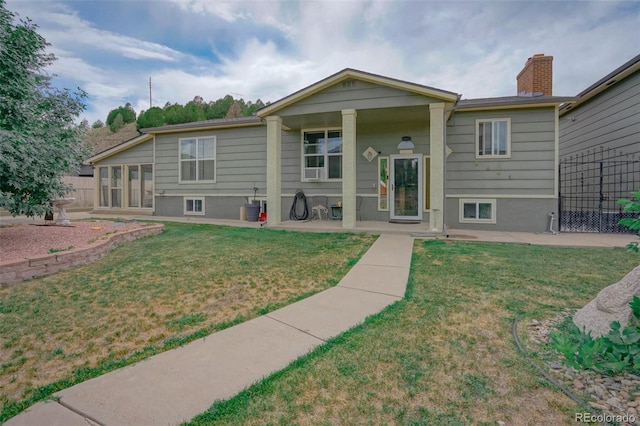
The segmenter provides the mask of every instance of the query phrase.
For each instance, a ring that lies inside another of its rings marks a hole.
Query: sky
[[[516,77],[529,57],[540,52],[554,57],[554,95],[574,96],[640,52],[640,1],[355,1],[271,1],[155,0],[108,1],[102,0],[6,0],[5,8],[33,21],[58,60],[48,68],[56,86],[72,89],[79,87],[88,92],[87,108],[80,118],[105,121],[109,111],[129,102],[138,113],[149,108],[149,81],[151,77],[153,106],[164,106],[166,102],[185,104],[196,96],[212,102],[229,94],[239,100],[273,102],[348,67],[461,94],[464,99],[516,95]]]

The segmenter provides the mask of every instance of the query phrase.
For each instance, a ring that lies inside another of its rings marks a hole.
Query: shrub
[[[613,322],[607,335],[594,338],[584,330],[579,330],[572,321],[567,332],[555,332],[551,334],[552,346],[556,351],[563,355],[568,366],[578,369],[591,369],[603,372],[618,373],[624,370],[640,370],[640,297],[635,296],[630,303],[632,310],[632,321],[623,328],[617,320]]]

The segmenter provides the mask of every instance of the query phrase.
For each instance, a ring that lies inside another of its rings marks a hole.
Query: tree
[[[37,26],[29,20],[14,24],[15,14],[5,9],[5,0],[0,0],[0,205],[14,215],[24,214],[28,216],[40,215],[48,211],[50,198],[65,196],[72,188],[62,182],[62,175],[77,170],[87,153],[81,141],[82,130],[73,123],[84,109],[85,92],[80,89],[76,92],[51,87],[51,78],[44,69],[55,60],[55,56],[46,53],[48,42],[36,32]]]
[[[151,107],[149,110],[141,112],[137,120],[137,129],[139,130],[145,128],[157,127],[162,126],[165,124],[164,110],[159,107]]]
[[[94,129],[102,128],[104,127],[104,123],[100,120],[98,119],[92,124],[91,128]]]
[[[109,126],[110,129],[114,134],[124,126],[124,121],[122,113],[118,113],[113,121]]]
[[[106,125],[111,126],[119,114],[121,115],[123,120],[123,124],[130,123],[136,121],[136,114],[132,107],[130,103],[127,103],[124,107],[122,106],[110,111],[107,118]]]

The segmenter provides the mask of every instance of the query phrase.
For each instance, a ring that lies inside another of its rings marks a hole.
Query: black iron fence
[[[559,223],[560,231],[567,232],[631,233],[637,233],[619,224],[620,219],[628,217],[638,217],[638,213],[626,213],[622,211],[623,207],[617,203],[618,199],[631,197],[631,193],[640,189],[640,151],[632,153],[625,153],[610,149],[596,149],[565,158],[560,162],[559,169],[560,190],[559,199]]]

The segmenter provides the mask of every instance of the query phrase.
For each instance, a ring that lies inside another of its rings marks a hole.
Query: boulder
[[[630,272],[618,282],[607,287],[600,291],[596,298],[581,309],[577,311],[573,318],[574,323],[582,330],[584,328],[586,332],[591,332],[592,337],[597,337],[608,333],[610,329],[610,324],[614,321],[619,321],[622,326],[628,325],[632,317],[632,311],[629,304],[634,296],[640,296],[640,265]]]

